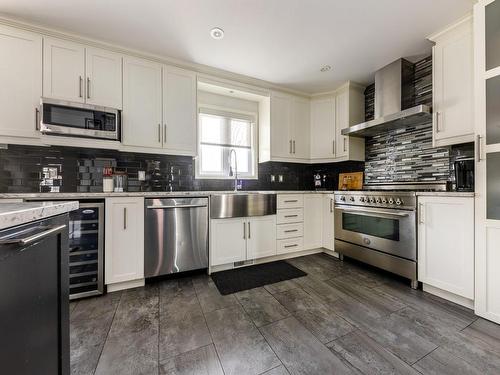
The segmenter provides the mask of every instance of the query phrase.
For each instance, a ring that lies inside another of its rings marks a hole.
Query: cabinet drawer
[[[297,237],[302,237],[303,235],[303,223],[295,223],[293,224],[282,224],[277,226],[277,239],[285,239]]]
[[[299,208],[303,207],[303,194],[283,194],[277,196],[277,209],[292,208]]]
[[[303,210],[302,208],[298,208],[296,209],[292,209],[278,210],[277,213],[277,224],[282,224],[299,223],[303,222]]]
[[[300,237],[299,238],[285,239],[277,240],[277,254],[284,254],[291,253],[303,250],[303,239],[304,238]]]

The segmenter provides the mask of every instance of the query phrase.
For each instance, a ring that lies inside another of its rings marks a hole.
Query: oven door
[[[73,136],[80,137],[109,139],[112,140],[119,140],[119,133],[120,115],[119,111],[115,109],[84,104],[43,98],[41,105],[41,119],[39,129],[44,134]]]
[[[416,261],[416,215],[415,211],[411,211],[391,209],[345,206],[337,205],[335,208],[335,239],[366,247],[407,259]]]

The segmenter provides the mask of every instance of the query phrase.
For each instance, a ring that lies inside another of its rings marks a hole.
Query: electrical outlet
[[[283,175],[278,175],[278,182],[282,183],[283,181]]]
[[[146,175],[145,171],[139,170],[138,173],[138,180],[141,181],[145,181],[146,179]]]
[[[275,179],[275,175],[270,175],[270,180],[272,183],[275,182],[276,178]]]

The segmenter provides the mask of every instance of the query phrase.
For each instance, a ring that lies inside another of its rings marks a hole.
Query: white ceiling
[[[374,71],[398,58],[419,55],[430,52],[430,44],[425,37],[459,18],[472,8],[474,0],[84,0],[0,0],[0,12],[4,15],[136,49],[206,65],[265,80],[297,90],[311,93],[324,92],[335,88],[348,79],[364,84],[372,82]],[[208,31],[216,26],[225,29],[225,39],[213,41]],[[318,69],[327,64],[333,67],[330,72],[322,73]]]

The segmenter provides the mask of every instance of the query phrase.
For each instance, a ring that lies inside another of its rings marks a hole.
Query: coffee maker
[[[474,192],[474,159],[462,159],[464,160],[459,160],[454,163],[456,191],[463,192]]]
[[[326,178],[327,178],[326,174],[315,173],[314,176],[314,186],[315,190],[325,190],[326,188]]]

